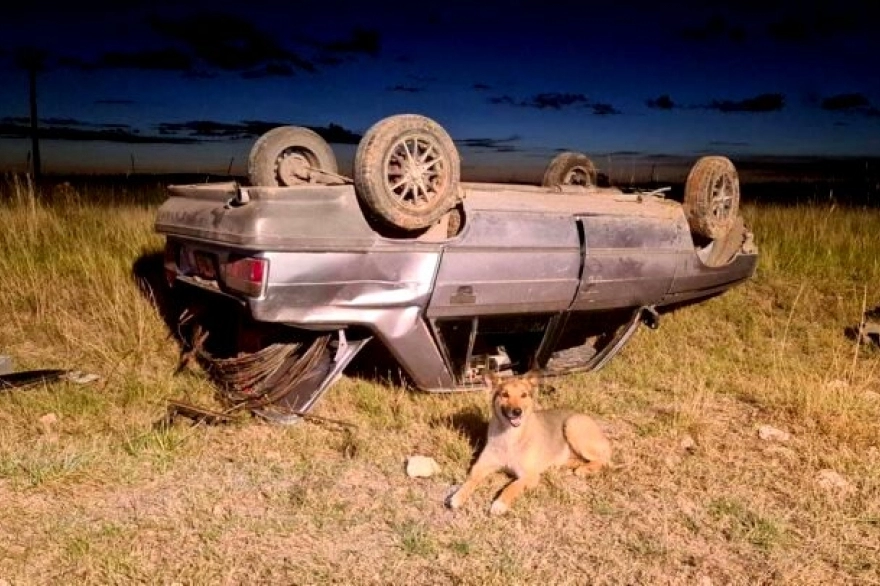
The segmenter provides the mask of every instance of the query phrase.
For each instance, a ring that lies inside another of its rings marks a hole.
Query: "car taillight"
[[[179,263],[179,246],[174,243],[165,241],[163,267],[166,280],[169,286],[173,284],[177,274]]]
[[[243,257],[230,257],[229,261],[221,265],[223,282],[226,287],[237,292],[253,297],[258,297],[262,294],[265,282],[268,276],[268,260],[263,258]]]

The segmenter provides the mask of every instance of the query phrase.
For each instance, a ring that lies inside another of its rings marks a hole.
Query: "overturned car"
[[[339,174],[333,150],[316,134],[302,127],[279,127],[258,138],[250,153],[247,186],[232,182],[169,186],[170,197],[158,209],[155,228],[166,237],[164,269],[185,312],[181,329],[229,402],[276,421],[292,421],[309,409],[371,338],[384,345],[415,387],[425,391],[458,391],[480,387],[482,370],[517,373],[536,367],[551,375],[599,369],[620,350],[641,323],[655,328],[662,313],[710,298],[752,277],[757,266],[757,249],[740,215],[737,171],[726,157],[701,157],[689,172],[682,203],[665,197],[665,190],[644,192],[597,186],[597,171],[588,157],[577,152],[563,152],[549,163],[541,185],[474,183],[461,182],[459,154],[445,130],[430,118],[407,114],[382,119],[367,131],[357,148],[352,179]]]

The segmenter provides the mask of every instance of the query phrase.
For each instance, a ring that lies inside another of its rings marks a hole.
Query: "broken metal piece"
[[[231,423],[236,419],[228,414],[207,409],[181,401],[175,400],[168,400],[167,409],[167,419],[169,423],[174,420],[177,416],[182,416],[192,420],[197,423],[202,422],[210,425]]]
[[[22,389],[56,381],[61,379],[68,371],[61,369],[43,369],[39,370],[23,371],[0,375],[0,391],[15,389]]]
[[[60,378],[76,384],[86,384],[100,380],[100,376],[96,374],[83,372],[84,371],[68,371],[62,374]]]

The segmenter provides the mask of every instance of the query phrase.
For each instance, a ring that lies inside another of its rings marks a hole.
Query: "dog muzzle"
[[[517,408],[506,409],[502,409],[502,413],[504,416],[513,427],[519,427],[522,423],[523,417],[522,419],[523,412],[521,408],[515,407]]]

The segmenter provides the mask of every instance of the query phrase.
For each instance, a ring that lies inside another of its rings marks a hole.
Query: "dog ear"
[[[528,383],[535,388],[539,387],[542,381],[542,374],[540,370],[533,368],[524,375],[524,380]]]

